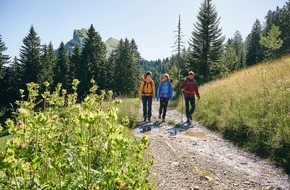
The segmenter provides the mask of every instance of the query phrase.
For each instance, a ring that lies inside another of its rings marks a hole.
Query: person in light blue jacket
[[[167,109],[167,107],[169,100],[172,101],[172,95],[173,91],[172,89],[172,85],[169,79],[169,76],[166,72],[163,76],[163,78],[159,84],[158,86],[157,95],[157,102],[160,98],[159,116],[158,117],[160,120],[162,115],[162,122],[165,122],[166,113]]]

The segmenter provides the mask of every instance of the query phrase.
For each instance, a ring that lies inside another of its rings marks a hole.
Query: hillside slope
[[[195,119],[207,127],[218,131],[227,138],[240,145],[256,153],[261,156],[271,158],[281,165],[290,173],[290,79],[290,55],[276,60],[257,65],[234,73],[225,78],[205,85],[200,88],[201,99],[197,103],[197,108],[194,114]]]

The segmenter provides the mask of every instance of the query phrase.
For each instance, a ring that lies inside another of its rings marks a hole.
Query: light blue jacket
[[[173,91],[172,86],[170,81],[163,80],[159,83],[157,93],[157,101],[160,98],[169,98],[170,101],[172,101],[172,95]]]

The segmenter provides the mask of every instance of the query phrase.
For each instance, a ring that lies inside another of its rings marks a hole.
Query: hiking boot
[[[190,121],[190,118],[187,118],[187,123],[190,123],[191,119]]]
[[[159,114],[158,118],[161,119],[161,114]]]
[[[143,121],[146,122],[146,118],[145,116]]]
[[[162,122],[165,122],[165,118],[164,119],[163,117]]]
[[[149,116],[148,121],[151,122],[151,118]]]

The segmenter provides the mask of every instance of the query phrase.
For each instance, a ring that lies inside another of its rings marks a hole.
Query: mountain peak
[[[87,33],[87,29],[83,28],[81,29],[75,29],[73,33],[73,39],[66,43],[65,46],[67,53],[71,53],[76,45],[79,45],[81,49],[82,47],[83,46],[85,41],[88,37]],[[107,57],[109,56],[112,51],[116,50],[119,44],[119,40],[118,40],[114,38],[110,37],[105,43],[104,41],[107,51]]]

